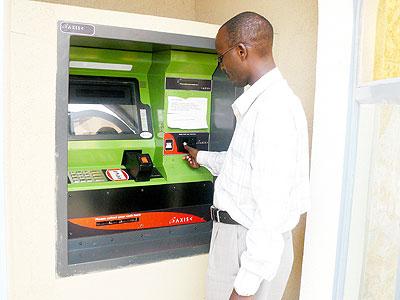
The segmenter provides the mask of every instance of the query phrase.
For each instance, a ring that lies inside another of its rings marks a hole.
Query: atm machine
[[[102,268],[143,263],[207,252],[211,233],[210,208],[213,195],[213,177],[206,168],[191,169],[183,158],[186,154],[183,143],[201,150],[223,150],[227,148],[234,128],[233,114],[227,109],[241,91],[233,87],[217,69],[217,58],[214,50],[144,41],[127,41],[81,36],[71,36],[68,54],[68,87],[67,92],[68,106],[67,201],[67,245],[68,265],[75,266],[74,273],[96,269],[96,264],[100,264]]]

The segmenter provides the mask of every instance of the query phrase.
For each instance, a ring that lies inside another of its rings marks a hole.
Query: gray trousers
[[[240,225],[234,225],[214,222],[213,227],[210,247],[208,268],[206,280],[206,300],[228,300],[233,289],[233,284],[240,267],[240,256],[246,248],[246,237],[247,229]],[[255,300],[281,300],[293,265],[293,254],[292,235],[290,231],[284,234],[285,245],[278,273],[272,281],[263,280],[256,294]]]

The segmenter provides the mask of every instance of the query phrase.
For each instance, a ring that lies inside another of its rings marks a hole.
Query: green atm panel
[[[209,211],[213,194],[213,177],[204,167],[193,171],[182,158],[185,154],[183,142],[203,150],[209,150],[212,80],[212,76],[217,65],[216,56],[213,54],[176,50],[129,51],[71,46],[70,51],[68,106],[68,198],[67,203],[69,251],[69,265],[133,254],[140,255],[153,251],[155,247],[166,251],[178,247],[185,247],[186,235],[191,242],[186,245],[192,247],[207,244],[211,227]],[[106,239],[126,241],[128,233],[131,250],[101,251],[96,254],[79,246],[96,241],[103,244]],[[166,228],[179,228],[179,238],[163,234]],[[147,236],[146,243],[148,247],[143,247],[143,236]]]

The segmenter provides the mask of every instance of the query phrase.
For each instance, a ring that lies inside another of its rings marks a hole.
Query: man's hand
[[[229,299],[230,300],[253,300],[255,299],[254,296],[242,296],[237,293],[234,288],[232,292],[232,293]]]
[[[197,162],[196,157],[197,159],[197,154],[199,150],[196,149],[189,146],[185,143],[184,144],[184,148],[188,151],[188,155],[184,156],[183,159],[187,160],[188,164],[193,168],[199,168],[200,166]]]

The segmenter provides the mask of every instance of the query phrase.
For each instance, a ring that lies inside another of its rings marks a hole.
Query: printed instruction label
[[[173,96],[169,96],[168,99],[167,124],[169,128],[190,129],[204,129],[208,128],[207,119],[208,99],[196,97],[184,98]]]

